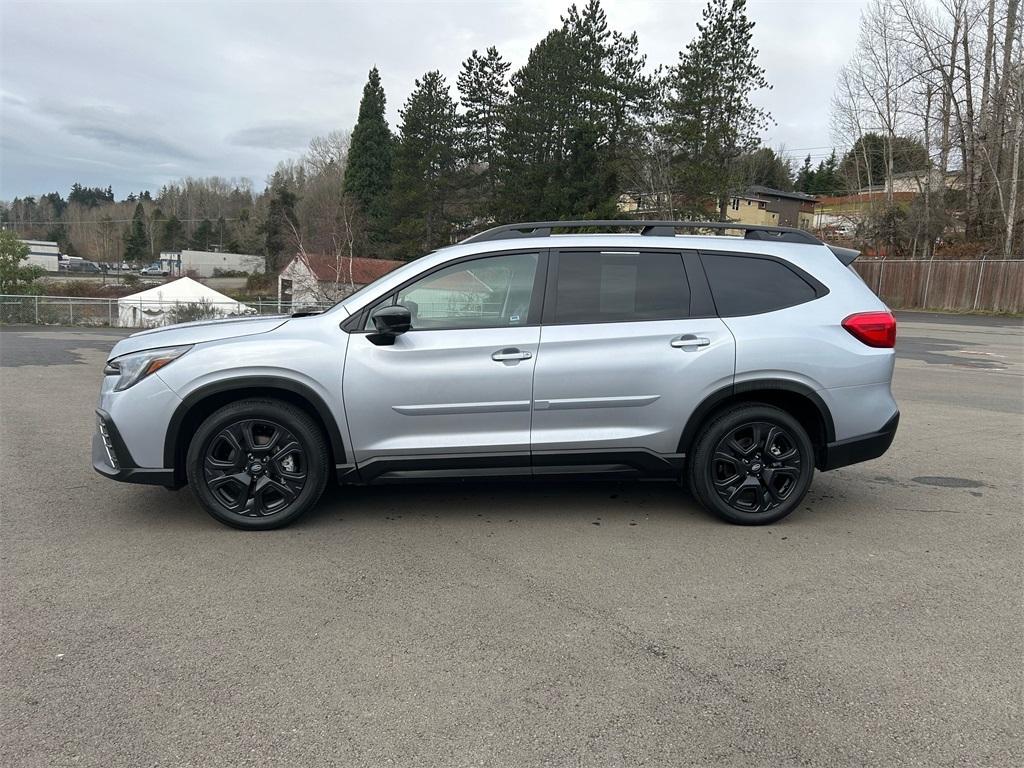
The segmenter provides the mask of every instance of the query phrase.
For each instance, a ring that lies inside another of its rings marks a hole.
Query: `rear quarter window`
[[[761,314],[805,303],[827,293],[827,289],[820,285],[813,285],[799,273],[782,262],[767,258],[751,256],[716,254],[701,254],[701,259],[712,293],[718,314],[723,317]]]

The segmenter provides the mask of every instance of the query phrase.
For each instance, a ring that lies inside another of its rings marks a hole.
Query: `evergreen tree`
[[[344,180],[344,191],[357,202],[367,221],[371,243],[378,244],[386,241],[389,218],[388,203],[392,177],[392,136],[385,119],[386,99],[377,67],[370,70],[360,104],[358,119],[352,134]]]
[[[398,243],[400,256],[409,258],[450,243],[451,229],[447,208],[455,178],[457,125],[456,106],[444,77],[437,71],[431,71],[415,82],[415,87],[401,112],[402,122],[395,154],[393,210],[396,218],[394,236]]]
[[[791,162],[768,147],[760,147],[752,152],[742,155],[735,161],[732,176],[733,183],[739,190],[753,185],[759,185],[790,192],[794,187]]]
[[[636,36],[610,32],[599,0],[589,0],[582,10],[571,6],[560,28],[551,32],[531,51],[527,63],[512,76],[513,91],[507,112],[502,199],[506,219],[578,217],[607,217],[615,214],[623,162],[638,143],[642,118],[651,111],[653,96],[652,81],[642,74],[644,59],[639,53]]]
[[[131,262],[138,262],[146,260],[149,254],[149,243],[146,233],[146,222],[145,211],[141,202],[136,205],[131,223],[126,229],[124,237],[124,260]]]
[[[497,179],[502,156],[502,146],[505,112],[508,100],[508,87],[507,76],[511,65],[502,58],[496,48],[492,46],[482,56],[475,50],[463,63],[457,82],[460,99],[464,112],[460,120],[460,151],[469,181],[469,194],[480,201],[472,207],[474,214],[490,219],[496,215],[497,201]]]
[[[753,106],[749,97],[754,91],[769,87],[762,68],[756,64],[757,51],[752,44],[753,23],[746,18],[746,0],[709,0],[698,25],[698,35],[680,54],[679,62],[669,71],[667,85],[670,93],[665,109],[667,119],[661,133],[673,148],[676,185],[687,199],[691,208],[700,211],[708,194],[717,201],[719,219],[725,220],[734,161],[745,152],[752,151],[759,143],[758,135],[771,119],[766,112]]]
[[[821,195],[836,195],[841,193],[843,189],[842,179],[839,173],[839,161],[835,149],[826,160],[821,161],[813,175],[812,182],[809,189],[805,190],[810,194]]]
[[[809,153],[805,158],[803,164],[798,172],[795,187],[796,191],[811,195],[815,187],[815,171],[811,164],[811,157]]]
[[[203,251],[209,251],[211,243],[215,243],[216,239],[213,224],[208,218],[204,218],[196,229],[190,241],[190,248]]]
[[[883,187],[886,183],[886,142],[886,138],[877,133],[866,133],[858,139],[844,156],[838,170],[848,183],[852,191],[864,186]],[[917,138],[901,136],[895,136],[890,139],[892,150],[893,173],[913,171],[922,171],[930,166],[927,150]]]
[[[168,251],[173,252],[180,251],[185,241],[184,224],[173,214],[165,220],[159,232],[158,245],[158,251]]]
[[[283,174],[279,171],[273,175],[269,191],[270,196],[266,220],[264,224],[266,269],[268,274],[276,274],[285,266],[290,259],[294,250],[295,238],[299,226],[295,211],[295,207],[298,199]]]

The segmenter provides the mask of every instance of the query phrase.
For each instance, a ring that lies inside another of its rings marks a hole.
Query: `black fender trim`
[[[181,428],[192,409],[201,402],[211,396],[242,390],[282,390],[302,398],[314,408],[328,436],[336,465],[344,464],[346,456],[342,437],[335,418],[322,398],[308,386],[286,378],[271,376],[241,376],[218,381],[202,387],[189,394],[177,407],[170,420],[165,438],[164,453],[164,467],[176,470],[176,460]],[[271,391],[266,396],[274,396]]]
[[[831,442],[822,449],[818,470],[826,471],[877,458],[887,451],[894,439],[899,424],[900,414],[898,410],[879,431],[836,442]]]
[[[687,453],[696,437],[700,427],[711,413],[727,401],[747,393],[759,391],[771,391],[792,393],[804,397],[814,405],[821,419],[824,429],[821,442],[825,444],[832,443],[835,439],[834,421],[827,406],[821,397],[809,387],[798,382],[782,379],[760,379],[741,382],[723,387],[710,395],[694,410],[683,429],[678,448],[679,453]]]

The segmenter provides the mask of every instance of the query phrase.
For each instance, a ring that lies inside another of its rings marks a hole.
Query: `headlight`
[[[153,349],[135,353],[126,354],[108,362],[104,369],[104,374],[119,377],[114,387],[114,391],[121,391],[127,389],[179,357],[189,350],[192,345],[181,346]]]

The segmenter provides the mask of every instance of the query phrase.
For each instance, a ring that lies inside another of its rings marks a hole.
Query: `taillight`
[[[842,327],[860,341],[870,347],[883,348],[894,348],[896,338],[896,320],[890,312],[866,312],[850,315],[842,321]]]

